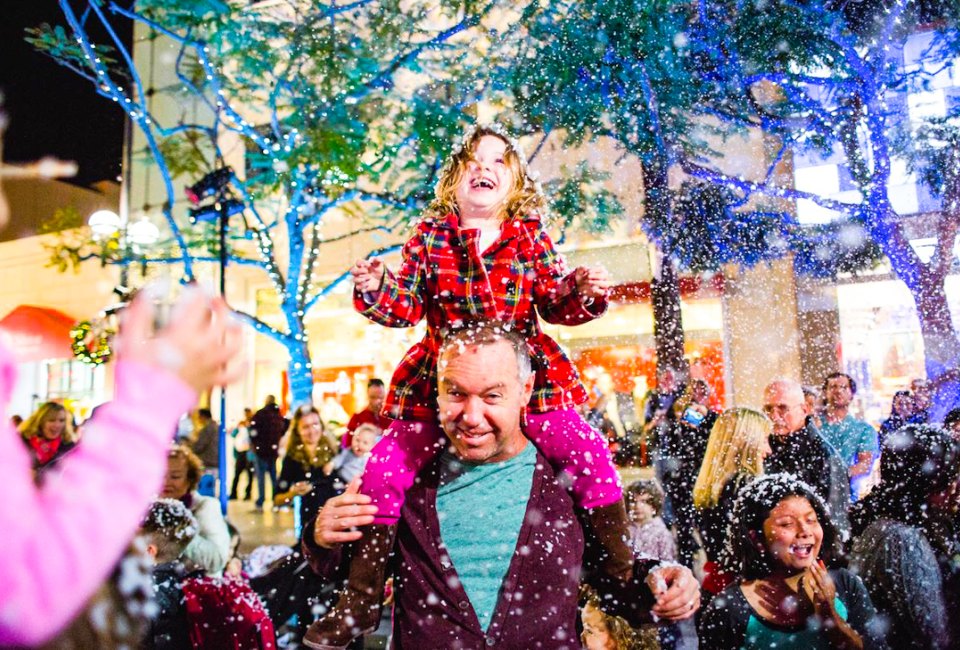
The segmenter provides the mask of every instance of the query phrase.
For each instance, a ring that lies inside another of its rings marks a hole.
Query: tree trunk
[[[661,263],[651,282],[651,299],[654,323],[654,336],[658,369],[671,368],[686,376],[686,364],[684,358],[684,334],[681,315],[679,283],[675,267],[671,259],[669,250],[661,250]],[[652,161],[648,157],[642,164],[644,187],[645,218],[661,221],[672,219],[672,199],[668,181],[666,161]]]
[[[937,256],[929,263],[924,263],[914,251],[902,227],[902,220],[891,207],[885,194],[878,191],[868,198],[872,205],[877,206],[878,217],[871,224],[871,236],[889,260],[894,273],[909,289],[915,304],[924,345],[925,367],[927,378],[933,385],[933,404],[931,410],[931,421],[942,421],[943,414],[960,402],[960,340],[953,322],[945,292],[945,278],[950,267],[949,256],[945,261],[942,257],[952,255],[952,241],[947,242],[942,239],[955,237],[955,229],[941,228],[938,232]]]
[[[305,405],[312,404],[313,378],[312,368],[306,339],[288,347],[290,358],[288,366],[288,373],[291,395],[291,404],[295,408]]]
[[[939,422],[950,409],[960,404],[960,341],[953,323],[946,296],[943,276],[933,273],[921,273],[917,288],[912,291],[919,319],[924,346],[926,375],[933,385],[933,403],[931,409],[931,420]]]
[[[657,369],[672,368],[686,376],[686,370],[684,356],[685,339],[681,317],[679,283],[675,267],[670,258],[664,255],[661,261],[659,278],[655,277],[651,284],[651,297],[654,320],[654,336],[657,354]]]

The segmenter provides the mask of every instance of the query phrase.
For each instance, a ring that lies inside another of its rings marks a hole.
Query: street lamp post
[[[243,203],[230,196],[229,184],[233,178],[233,170],[229,167],[221,167],[207,174],[197,182],[184,190],[188,198],[196,207],[188,210],[191,223],[216,221],[218,226],[219,244],[219,288],[221,297],[226,300],[225,274],[228,260],[227,237],[230,217],[243,211]],[[221,386],[220,391],[220,421],[218,451],[219,496],[222,512],[226,515],[228,502],[226,466],[226,386]],[[201,201],[211,197],[213,202],[201,206]]]

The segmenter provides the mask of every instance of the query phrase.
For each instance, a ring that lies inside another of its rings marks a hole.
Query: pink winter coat
[[[170,373],[122,360],[116,367],[116,400],[100,408],[92,421],[84,427],[83,442],[46,475],[41,488],[34,483],[28,451],[4,415],[0,430],[0,611],[0,646],[41,644],[55,635],[78,614],[99,585],[106,579],[133,536],[153,496],[158,493],[165,469],[165,461],[179,415],[195,406],[196,392]],[[15,366],[11,355],[0,343],[0,413],[6,413],[15,381]]]

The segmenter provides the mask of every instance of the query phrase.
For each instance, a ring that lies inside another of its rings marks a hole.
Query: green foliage
[[[25,29],[25,41],[33,45],[36,49],[69,66],[76,70],[90,74],[94,74],[94,69],[81,46],[73,39],[69,37],[65,28],[59,25],[52,26],[46,22],[37,27]],[[118,62],[115,56],[115,48],[108,45],[96,45],[93,50],[107,68],[116,70]]]
[[[689,109],[702,99],[702,92],[688,66],[689,48],[685,29],[690,19],[690,3],[673,0],[598,0],[568,5],[553,2],[531,21],[528,44],[522,48],[516,67],[512,68],[507,79],[517,99],[518,109],[535,127],[550,130],[563,128],[572,144],[597,135],[609,135],[643,159],[663,155],[662,133],[676,136],[673,144],[697,144],[685,137],[693,135]]]
[[[53,214],[47,219],[41,222],[37,230],[37,234],[45,234],[56,233],[84,225],[84,221],[83,217],[77,208],[73,205],[69,205],[64,207],[56,209]]]
[[[615,195],[601,184],[609,179],[610,174],[594,171],[585,161],[577,164],[575,171],[563,168],[559,178],[544,184],[544,190],[551,208],[559,217],[561,230],[565,232],[574,229],[596,235],[608,233],[612,220],[621,216],[625,210]]]
[[[160,140],[158,144],[160,154],[166,162],[173,178],[185,177],[189,179],[194,179],[203,175],[209,168],[209,139],[206,134],[199,132],[186,132],[169,136]]]
[[[960,183],[960,107],[954,107],[945,117],[924,119],[917,127],[906,121],[897,125],[894,142],[896,148],[908,163],[908,170],[918,175],[934,196],[943,197],[950,185]]]

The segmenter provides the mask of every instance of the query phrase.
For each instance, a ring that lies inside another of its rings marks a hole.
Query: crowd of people
[[[166,327],[154,332],[150,301],[142,297],[128,306],[118,340],[117,395],[76,432],[63,405],[46,404],[20,425],[22,445],[3,436],[0,454],[13,486],[0,517],[13,549],[0,556],[0,644],[55,647],[274,648],[281,628],[295,644],[322,650],[355,647],[380,624],[389,582],[393,646],[423,648],[707,648],[950,648],[959,643],[960,556],[957,504],[960,499],[960,411],[951,411],[942,427],[928,422],[930,387],[918,384],[898,397],[880,432],[852,415],[855,380],[840,372],[823,378],[823,404],[791,378],[770,381],[757,408],[710,409],[708,383],[663,366],[638,423],[639,440],[619,440],[615,450],[601,433],[574,365],[539,322],[578,325],[603,316],[611,279],[602,268],[567,268],[541,224],[545,200],[516,142],[497,125],[472,127],[441,172],[435,200],[405,247],[397,272],[377,260],[359,260],[352,270],[356,311],[379,325],[404,328],[426,318],[426,334],[406,355],[389,383],[370,381],[367,407],[355,414],[339,441],[312,405],[297,405],[287,418],[272,395],[234,427],[234,499],[246,475],[246,498],[265,508],[268,476],[273,507],[296,506],[302,538],[263,570],[237,556],[238,539],[211,494],[219,461],[218,426],[208,409],[195,409],[198,396],[238,376],[239,334],[222,301],[188,288]],[[617,463],[637,455],[653,464],[653,477],[622,487]],[[0,347],[0,397],[10,395],[13,365]]]

